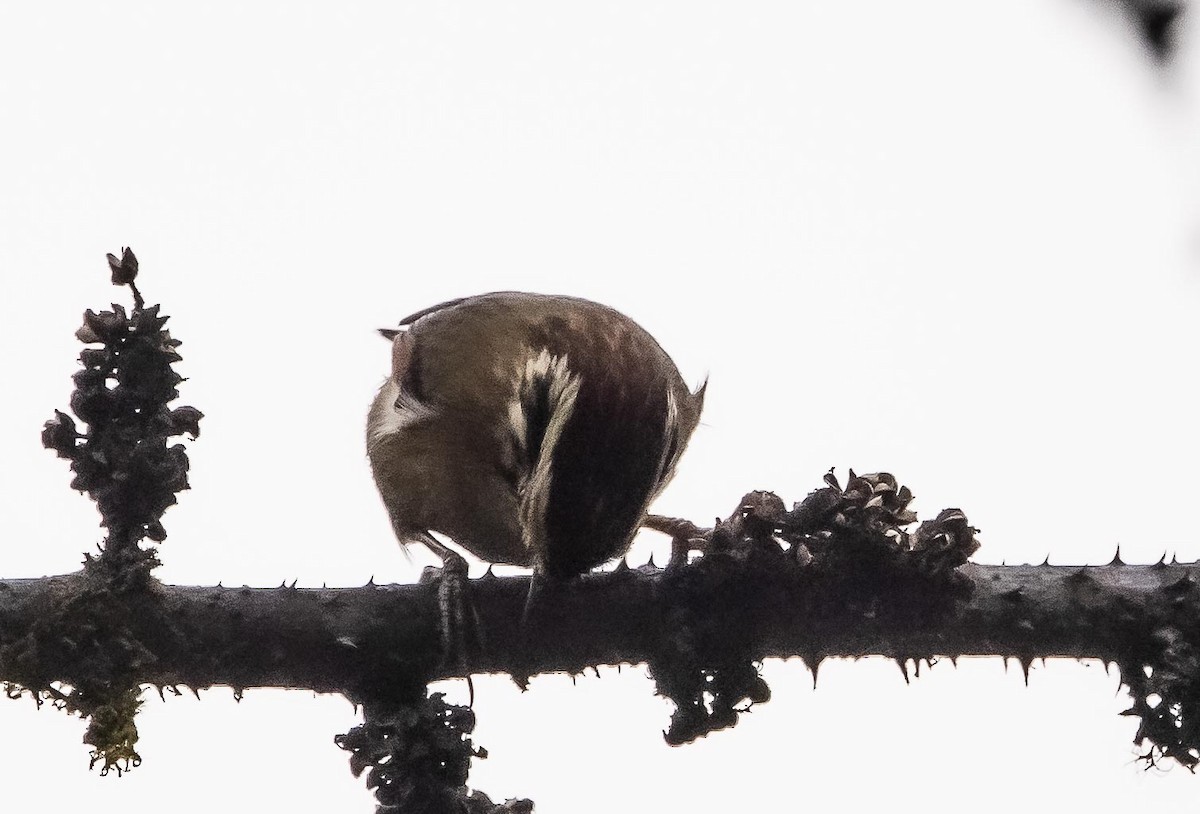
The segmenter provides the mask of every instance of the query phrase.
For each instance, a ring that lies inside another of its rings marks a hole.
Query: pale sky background
[[[1115,10],[1083,0],[645,3],[601,3],[22,3],[5,7],[0,55],[0,239],[8,305],[0,325],[9,381],[0,430],[0,576],[25,577],[73,571],[101,536],[92,504],[68,489],[68,467],[39,445],[41,423],[68,401],[80,312],[129,298],[109,285],[104,253],[131,244],[141,260],[143,293],[163,306],[183,347],[184,400],[208,414],[192,451],[192,489],[168,515],[159,578],[171,583],[321,586],[414,581],[428,556],[402,557],[370,480],[361,438],[366,408],[389,363],[376,328],[445,298],[502,288],[589,296],[627,312],[654,333],[692,382],[711,377],[704,422],[658,510],[706,521],[756,487],[799,501],[830,467],[892,471],[915,492],[922,517],[959,506],[982,532],[981,562],[1105,563],[1118,543],[1127,561],[1200,557],[1193,517],[1200,442],[1194,348],[1200,293],[1200,62],[1193,19],[1174,65],[1159,72]],[[1197,811],[1200,780],[1182,769],[1143,772],[1116,679],[1097,664],[1036,665],[1030,683],[995,659],[940,665],[907,688],[892,662],[826,663],[816,691],[799,661],[766,665],[775,698],[733,729],[676,750],[661,742],[670,711],[639,666],[579,679],[540,677],[523,696],[504,678],[477,680],[478,741],[492,753],[471,776],[491,797],[532,796],[540,812],[794,810],[819,805],[934,812],[1072,809]],[[238,706],[224,688],[148,705],[140,717],[142,766],[122,779],[88,773],[83,721],[24,702],[0,702],[0,770],[5,810],[371,812],[373,803],[332,738],[359,720],[344,700],[300,691],[250,691]],[[668,546],[647,536],[633,550],[637,563]]]

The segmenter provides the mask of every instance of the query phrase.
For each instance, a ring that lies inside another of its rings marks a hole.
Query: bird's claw
[[[687,564],[691,551],[703,553],[741,547],[746,539],[769,539],[783,520],[785,511],[783,502],[774,493],[758,491],[746,495],[732,514],[726,519],[716,518],[713,527],[702,528],[687,520],[648,514],[642,523],[644,527],[669,535],[673,541],[668,569]]]
[[[466,560],[454,551],[444,548],[438,552],[444,562],[441,568],[429,566],[424,569],[419,580],[419,584],[436,583],[439,620],[440,652],[440,667],[462,677],[470,678],[467,668],[468,647],[470,642],[479,645],[482,641],[482,625],[477,611],[470,599],[468,565]]]
[[[473,630],[477,635],[480,628],[478,613],[470,601],[468,586],[469,578],[467,561],[455,552],[444,558],[444,565],[438,572],[438,599],[443,666],[452,668],[461,675],[467,675],[466,664],[468,640]]]
[[[643,522],[642,526],[671,536],[671,552],[667,567],[671,569],[687,564],[691,550],[704,552],[709,548],[713,529],[702,528],[685,519],[673,518],[657,515],[648,515]]]

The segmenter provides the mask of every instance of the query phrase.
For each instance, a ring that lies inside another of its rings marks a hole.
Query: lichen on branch
[[[140,640],[138,610],[158,588],[150,573],[158,561],[154,547],[139,545],[144,540],[160,543],[167,537],[161,518],[187,484],[188,459],[184,445],[170,440],[185,433],[197,438],[202,414],[193,407],[171,407],[183,378],[172,368],[181,358],[158,305],[146,307],[135,283],[139,265],[133,251],[124,247],[120,257],[108,254],[113,283],[131,288],[136,306],[130,311],[115,303],[110,310],[86,311],[76,337],[84,343],[70,404],[74,417],[58,409],[42,430],[43,444],[71,463],[72,488],[88,494],[98,507],[107,534],[98,557],[86,552],[83,570],[67,592],[57,593],[21,638],[0,641],[0,661],[9,667],[10,694],[28,690],[40,703],[45,700],[90,719],[84,741],[93,745],[92,764],[119,771],[137,765],[135,714],[140,705],[139,673],[157,656]],[[53,675],[44,670],[47,661],[72,666]]]
[[[104,543],[104,557],[139,560],[143,576],[156,563],[152,549],[135,550],[142,538],[161,543],[167,535],[160,518],[177,500],[177,493],[188,488],[188,459],[184,445],[170,440],[185,433],[198,438],[201,412],[190,406],[171,408],[183,378],[172,368],[181,358],[177,351],[180,344],[164,327],[168,320],[157,304],[145,308],[138,293],[136,307],[129,313],[119,304],[98,313],[88,308],[76,336],[87,346],[80,354],[81,369],[72,376],[76,387],[70,399],[72,413],[87,426],[81,433],[70,415],[58,410],[42,431],[43,444],[71,462],[72,488],[87,493],[96,503],[108,533]],[[127,247],[120,260],[108,254],[115,281],[132,286],[137,272],[137,260]]]
[[[673,597],[650,668],[661,694],[673,700],[676,709],[664,738],[676,745],[736,724],[739,714],[770,699],[770,690],[757,671],[756,637],[772,627],[772,616],[782,611],[798,631],[819,629],[822,624],[860,614],[893,626],[929,625],[951,617],[972,592],[972,582],[957,571],[980,546],[963,512],[952,508],[910,530],[917,518],[909,508],[913,493],[888,472],[858,476],[851,470],[844,490],[831,470],[825,477],[825,485],[788,511],[776,494],[760,491],[747,494],[728,518],[705,530],[684,521],[653,518],[652,526],[675,537],[673,564],[664,575],[664,595]],[[818,634],[800,646],[815,674],[826,645]],[[708,597],[723,596],[726,611],[719,619],[702,612]],[[701,550],[703,558],[682,567],[681,550]]]

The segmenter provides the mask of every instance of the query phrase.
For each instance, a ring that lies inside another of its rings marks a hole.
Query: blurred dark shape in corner
[[[1123,9],[1158,62],[1165,63],[1173,56],[1176,44],[1175,25],[1187,8],[1187,0],[1105,0]]]

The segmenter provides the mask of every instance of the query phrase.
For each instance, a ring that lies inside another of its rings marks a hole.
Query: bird
[[[566,580],[625,554],[647,515],[649,505],[670,481],[701,416],[707,382],[690,391],[671,358],[645,329],[615,309],[578,297],[506,291],[455,299],[418,311],[379,333],[392,342],[392,369],[369,409],[365,442],[372,474],[400,545],[423,544],[443,560],[443,573],[456,572],[465,580],[466,560],[432,534],[438,533],[483,562],[531,567],[535,579]]]

